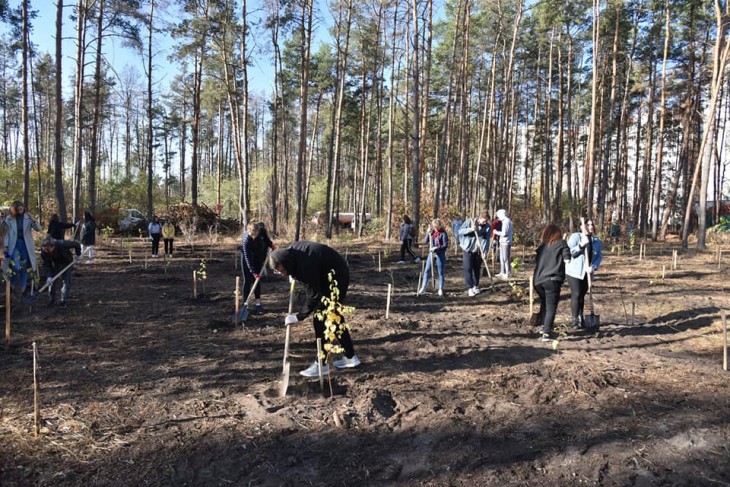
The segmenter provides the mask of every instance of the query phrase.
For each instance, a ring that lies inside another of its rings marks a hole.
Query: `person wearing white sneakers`
[[[426,263],[423,275],[421,286],[417,294],[421,295],[425,293],[425,289],[433,269],[434,261],[438,272],[438,295],[443,297],[444,276],[446,257],[446,253],[449,244],[448,237],[444,224],[438,217],[432,220],[424,241],[430,244],[428,261]]]
[[[84,212],[84,222],[81,228],[80,236],[81,246],[81,252],[82,254],[88,251],[88,257],[84,264],[93,264],[95,239],[96,233],[96,223],[91,213],[88,210]]]
[[[511,220],[504,209],[499,209],[497,212],[497,217],[501,223],[501,228],[494,231],[494,234],[499,236],[500,254],[500,273],[495,276],[504,279],[508,279],[511,274],[511,259],[510,253],[513,237],[513,225]]]
[[[158,258],[159,243],[162,235],[162,226],[157,215],[155,215],[151,221],[148,226],[148,230],[149,236],[152,242],[152,258]]]
[[[287,315],[285,325],[293,325],[303,320],[312,313],[315,338],[321,338],[324,343],[325,327],[324,321],[316,317],[315,312],[325,310],[325,305],[322,301],[323,296],[329,296],[329,274],[334,270],[334,277],[338,285],[340,302],[344,302],[349,284],[350,273],[347,263],[337,251],[325,245],[307,241],[297,241],[287,247],[275,250],[270,255],[270,266],[276,273],[292,277],[300,283],[306,294],[305,301],[299,313]],[[362,363],[355,353],[348,326],[337,339],[344,350],[344,357],[331,363],[338,369],[353,368],[358,366]],[[310,366],[299,374],[310,378],[319,376],[319,365],[317,360]],[[329,373],[328,365],[322,365],[322,374]]]
[[[482,262],[482,252],[486,253],[489,250],[484,247],[489,240],[490,226],[488,222],[488,214],[484,211],[479,217],[474,219],[468,218],[457,231],[458,232],[459,244],[463,252],[463,259],[464,277],[467,288],[467,292],[468,296],[472,297],[480,293],[479,285]],[[481,242],[482,249],[478,248]]]

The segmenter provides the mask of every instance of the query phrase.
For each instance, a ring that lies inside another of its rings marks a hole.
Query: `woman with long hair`
[[[550,341],[560,296],[560,291],[565,279],[565,266],[571,257],[568,246],[562,238],[562,231],[556,224],[548,224],[542,232],[541,243],[536,252],[536,261],[533,277],[533,285],[540,299],[539,319],[542,326],[541,341]]]

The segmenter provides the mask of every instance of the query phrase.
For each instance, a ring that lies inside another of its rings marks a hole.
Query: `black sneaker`
[[[63,308],[63,309],[67,308],[67,305],[65,301],[61,301],[60,303],[59,301],[59,308]]]
[[[258,315],[262,315],[263,313],[263,308],[261,304],[257,304],[256,306],[255,304],[255,314]]]

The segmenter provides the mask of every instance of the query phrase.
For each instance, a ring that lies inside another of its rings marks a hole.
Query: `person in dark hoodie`
[[[46,281],[50,286],[49,292],[51,297],[51,304],[55,303],[55,299],[57,292],[57,280],[63,280],[61,295],[60,307],[66,307],[70,292],[72,276],[72,270],[69,266],[73,263],[74,259],[71,249],[75,251],[77,261],[81,257],[81,246],[78,242],[56,239],[49,235],[46,235],[42,242],[41,249],[41,256],[46,273]],[[53,281],[54,277],[63,271],[60,279]]]
[[[541,243],[536,252],[535,270],[533,276],[533,285],[540,298],[539,320],[543,327],[541,341],[550,341],[560,295],[560,291],[565,279],[565,264],[571,260],[571,254],[568,245],[562,238],[562,230],[556,225],[549,223],[542,232]]]
[[[340,302],[344,301],[348,290],[350,277],[348,264],[337,251],[325,245],[308,241],[297,241],[287,247],[275,250],[270,255],[270,266],[275,272],[293,278],[301,284],[306,294],[306,300],[299,312],[286,316],[285,325],[291,325],[303,320],[311,314],[326,309],[321,297],[329,295],[329,273],[334,271],[334,278],[338,283]],[[344,357],[333,362],[334,366],[340,369],[358,367],[361,362],[355,353],[353,343],[346,326],[338,341],[344,350]],[[313,324],[316,338],[324,339],[325,325],[323,320],[313,316]],[[311,366],[299,373],[306,377],[317,377],[319,373],[319,366],[316,360]],[[322,370],[323,375],[329,372],[328,365],[323,365]]]

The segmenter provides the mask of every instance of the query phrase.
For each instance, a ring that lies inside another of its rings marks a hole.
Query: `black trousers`
[[[152,240],[152,253],[153,255],[157,255],[159,250],[159,243],[161,238],[161,234],[151,234]]]
[[[571,291],[571,315],[573,319],[580,318],[582,324],[582,320],[584,309],[585,296],[588,289],[588,276],[586,275],[582,280],[571,276],[567,276],[568,281]]]
[[[165,254],[168,254],[172,255],[173,251],[173,245],[174,239],[169,238],[165,238],[164,241]]]
[[[481,266],[482,264],[482,260],[479,252],[471,252],[463,251],[463,261],[464,277],[467,288],[468,289],[479,286]]]
[[[414,260],[418,257],[413,253],[412,248],[412,239],[406,239],[402,241],[402,243],[400,251],[401,255],[401,260],[405,260],[405,254],[407,251]]]
[[[254,276],[245,265],[245,261],[242,255],[241,258],[241,262],[243,278],[243,286],[242,295],[244,300],[248,298],[249,293],[251,292],[251,288],[255,280]],[[254,295],[255,299],[260,299],[261,295],[261,281],[259,283],[254,291]]]
[[[313,325],[315,333],[315,348],[316,346],[316,339],[318,338],[322,339],[323,346],[326,341],[324,337],[325,333],[325,325],[324,320],[319,319],[316,317],[316,313],[322,311],[324,309],[324,305],[320,305],[312,315],[313,317]],[[345,328],[338,340],[344,350],[344,354],[347,358],[351,358],[355,355],[354,346],[348,329]],[[347,292],[347,285],[340,284],[340,302],[344,302]],[[345,325],[345,318],[342,317],[341,325]]]
[[[549,334],[553,330],[556,313],[560,297],[560,292],[562,285],[562,281],[552,280],[545,281],[535,285],[535,289],[539,296],[540,302],[540,308],[539,312],[544,334]]]

